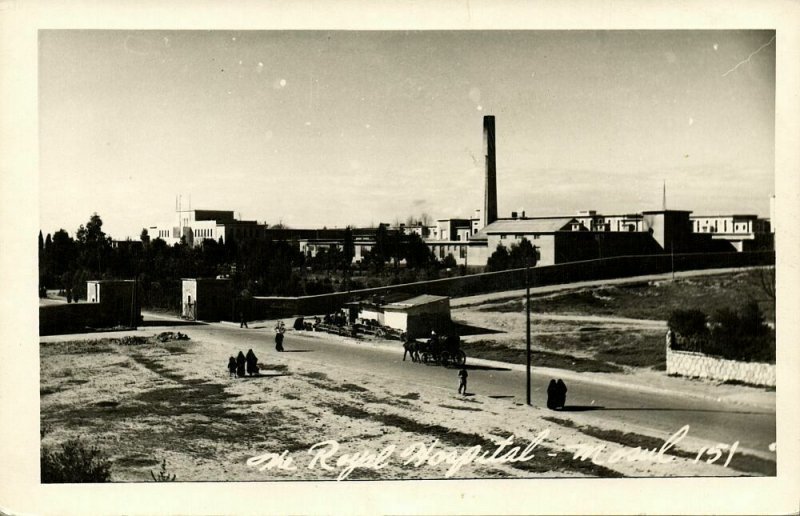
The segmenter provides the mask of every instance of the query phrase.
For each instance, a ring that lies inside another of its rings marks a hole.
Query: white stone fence
[[[775,364],[755,362],[745,362],[715,357],[696,352],[682,351],[673,350],[667,345],[666,354],[667,374],[675,374],[683,376],[705,378],[722,381],[738,381],[754,385],[776,386],[776,368]]]

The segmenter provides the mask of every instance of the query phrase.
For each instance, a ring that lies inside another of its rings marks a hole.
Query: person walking
[[[468,374],[465,368],[462,368],[458,374],[460,380],[458,389],[458,393],[465,395],[467,394],[467,380]]]
[[[245,371],[246,359],[244,353],[240,350],[236,358],[236,363],[237,367],[236,371],[238,377],[245,377]]]
[[[558,392],[558,387],[555,379],[551,379],[548,385],[547,390],[547,400],[546,405],[548,409],[555,410],[557,406]]]
[[[557,408],[563,409],[566,403],[566,398],[567,388],[564,382],[559,378],[556,383],[557,389],[557,400],[556,404]]]
[[[247,321],[245,316],[244,311],[240,311],[240,328],[248,328],[248,326]]]
[[[276,350],[276,351],[281,352],[285,351],[284,350],[283,345],[284,334],[280,332],[276,332],[275,336]]]
[[[246,360],[246,364],[247,374],[251,376],[259,374],[259,369],[257,364],[258,360],[252,349],[249,349],[247,354],[245,358]]]

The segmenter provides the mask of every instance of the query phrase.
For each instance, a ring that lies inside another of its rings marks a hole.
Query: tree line
[[[142,230],[139,240],[115,241],[104,232],[102,218],[96,212],[76,230],[74,239],[64,228],[45,235],[39,232],[38,243],[40,295],[44,296],[48,288],[67,292],[75,299],[86,299],[86,280],[101,279],[137,279],[141,288],[143,306],[149,308],[177,309],[180,301],[181,278],[225,276],[231,278],[238,292],[246,291],[250,295],[306,295],[389,284],[436,278],[457,268],[451,255],[439,262],[419,235],[392,231],[383,223],[376,228],[373,249],[364,252],[359,263],[353,263],[356,245],[351,227],[345,230],[342,245],[321,250],[313,256],[301,252],[297,241],[257,239],[240,240],[206,239],[199,245],[188,245],[184,240],[171,246],[159,238],[151,238],[146,229]]]

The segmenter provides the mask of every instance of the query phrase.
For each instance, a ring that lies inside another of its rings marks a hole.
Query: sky
[[[499,216],[522,209],[530,216],[567,215],[590,208],[609,215],[661,208],[664,181],[669,209],[687,209],[697,214],[752,213],[769,217],[769,196],[774,194],[775,46],[774,31],[133,31],[46,30],[39,32],[40,226],[45,235],[62,228],[72,233],[96,211],[104,221],[104,230],[116,239],[138,238],[142,228],[173,222],[177,195],[187,208],[233,210],[243,219],[300,228],[362,226],[427,214],[433,219],[469,216],[483,205],[484,170],[482,116],[495,115]]]

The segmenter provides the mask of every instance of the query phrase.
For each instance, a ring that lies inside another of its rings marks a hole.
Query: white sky
[[[589,208],[612,214],[661,208],[662,179],[667,181],[668,207],[707,213],[769,213],[769,195],[774,194],[775,45],[772,31],[481,31],[421,32],[273,31],[41,31],[40,36],[40,225],[45,234],[63,228],[72,232],[97,211],[113,238],[138,237],[142,227],[174,220],[175,196],[191,197],[193,208],[235,210],[244,218],[299,227],[364,225],[427,212],[434,218],[469,215],[483,204],[482,115],[496,115],[499,214],[523,208],[531,215],[562,215]]]

